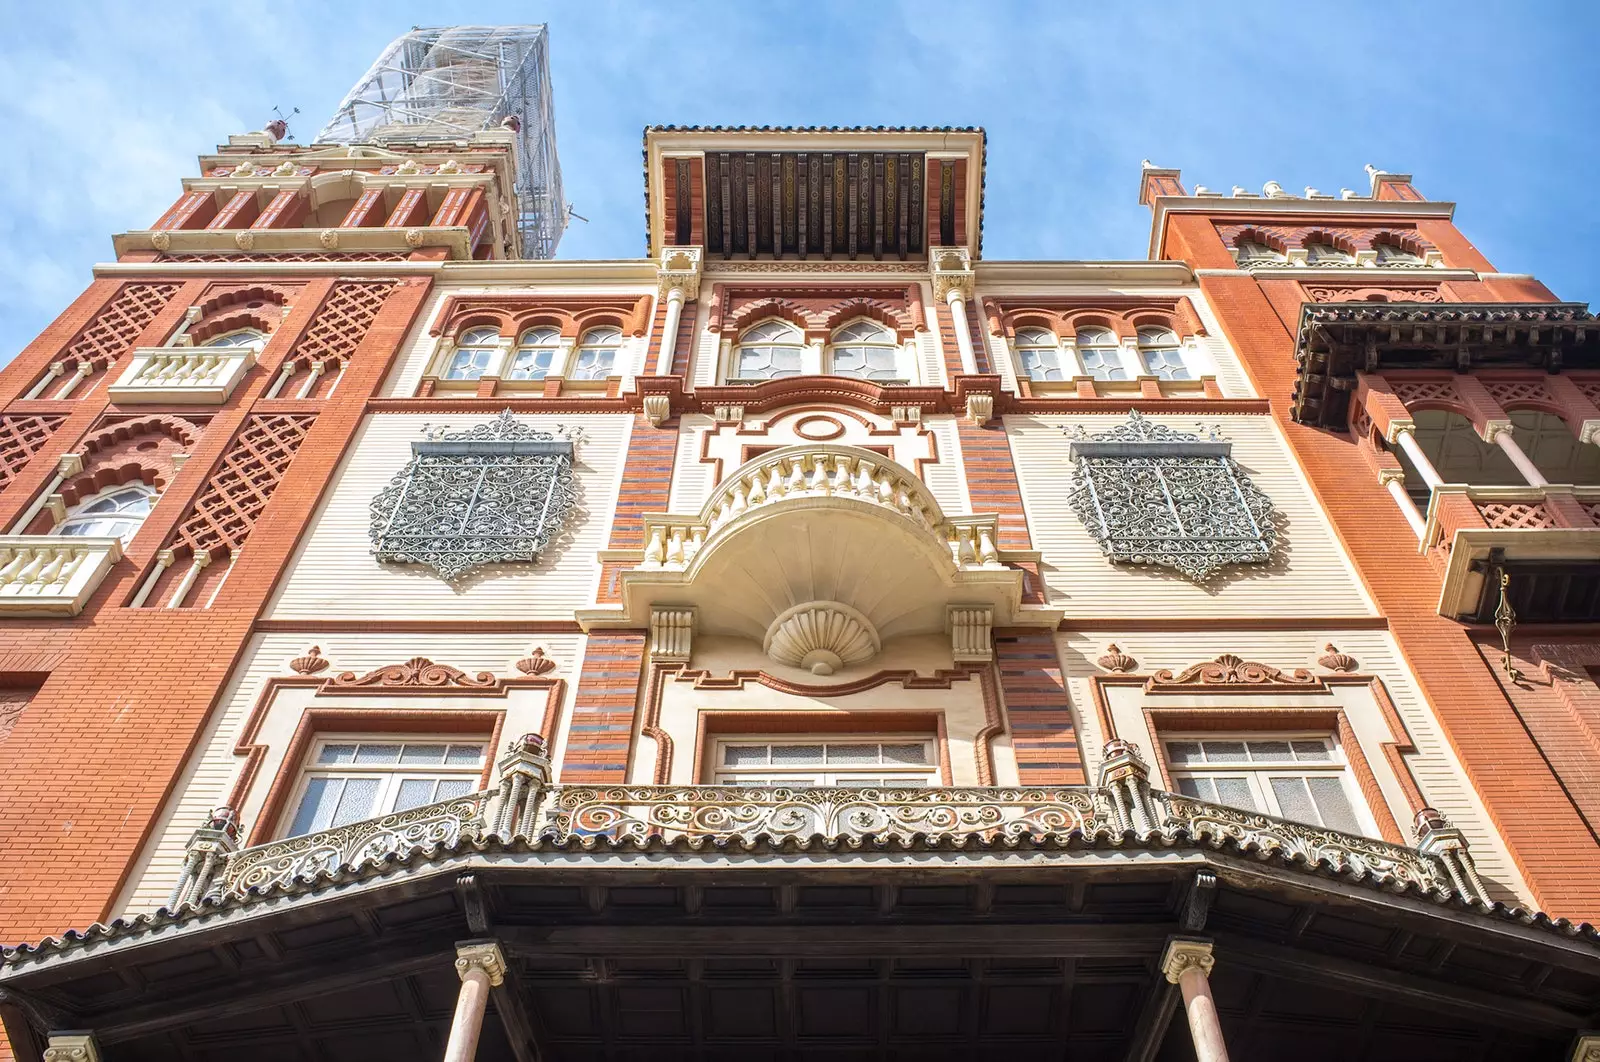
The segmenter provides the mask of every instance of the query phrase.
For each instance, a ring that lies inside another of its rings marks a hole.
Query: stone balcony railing
[[[778,449],[745,464],[717,487],[700,513],[694,516],[646,514],[643,570],[684,571],[708,541],[749,514],[770,506],[799,502],[863,504],[890,510],[945,541],[958,568],[1003,568],[997,547],[997,517],[989,515],[944,518],[923,483],[877,452],[855,447],[806,444]]]
[[[821,842],[849,847],[872,842],[987,844],[1030,837],[1039,841],[1113,838],[1130,847],[1191,845],[1216,849],[1230,843],[1243,853],[1276,854],[1293,863],[1358,874],[1385,886],[1451,891],[1473,901],[1487,898],[1461,834],[1430,809],[1419,816],[1417,849],[1151,790],[1147,769],[1130,743],[1108,744],[1098,787],[785,787],[771,786],[550,785],[542,740],[532,734],[516,742],[499,764],[499,788],[332,829],[237,850],[238,822],[231,810],[221,809],[191,838],[181,879],[172,892],[169,909],[206,898],[238,898],[255,889],[314,888],[319,878],[338,873],[358,875],[379,863],[406,859],[414,868],[448,853],[461,842],[511,841],[605,845],[681,840],[744,843]]]
[[[0,535],[0,615],[76,615],[81,611],[108,571],[122,557],[121,541],[116,538],[61,536]]]
[[[222,404],[255,362],[255,352],[249,347],[175,347],[137,348],[130,363],[115,383],[108,388],[108,395],[119,404],[140,403]]]

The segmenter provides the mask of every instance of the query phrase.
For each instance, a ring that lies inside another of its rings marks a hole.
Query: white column
[[[176,556],[175,551],[171,549],[163,549],[157,553],[157,563],[148,576],[135,597],[130,603],[128,607],[133,608],[142,608],[164,572],[175,562]]]
[[[1491,439],[1506,454],[1529,485],[1539,487],[1548,485],[1548,481],[1515,440],[1510,428],[1502,428],[1494,432]]]
[[[1431,462],[1415,439],[1413,429],[1403,428],[1396,433],[1395,442],[1408,456],[1430,489],[1442,484],[1442,479]]]
[[[278,397],[280,392],[296,370],[296,363],[291,360],[283,363],[279,374],[263,397],[269,399]]]
[[[1189,1025],[1197,1062],[1228,1062],[1228,1056],[1207,975],[1215,962],[1210,941],[1174,939],[1169,942],[1162,961],[1162,970],[1167,980],[1180,988]]]
[[[458,945],[455,966],[462,983],[444,1056],[444,1062],[473,1062],[481,1032],[490,989],[503,982],[505,970],[504,957],[494,941],[477,941]]]
[[[89,360],[80,360],[77,364],[77,373],[55,393],[54,398],[59,399],[66,399],[76,387],[80,383],[89,375],[93,367]]]
[[[48,371],[25,395],[25,399],[37,399],[51,382],[65,373],[65,362],[57,361],[50,364]]]
[[[58,461],[56,474],[51,481],[38,495],[30,506],[18,519],[12,528],[12,534],[24,534],[28,526],[35,518],[50,502],[55,493],[68,478],[79,474],[83,471],[82,454],[70,453],[61,456]]]
[[[199,549],[194,551],[190,567],[185,573],[167,604],[166,608],[177,608],[182,607],[189,593],[202,570],[209,565],[212,558],[208,549]]]
[[[325,362],[319,361],[311,364],[308,377],[298,393],[296,398],[305,399],[310,397],[318,380],[325,373]]]
[[[672,367],[677,333],[684,303],[684,291],[678,287],[671,287],[666,294],[666,312],[662,338],[654,373],[658,376],[669,375]]]
[[[1426,521],[1405,489],[1403,483],[1403,474],[1393,470],[1386,470],[1380,473],[1380,483],[1386,488],[1420,541],[1425,533]]]
[[[976,364],[965,307],[965,297],[958,287],[952,286],[946,293],[946,300],[950,310],[963,372],[965,374],[977,374]]]

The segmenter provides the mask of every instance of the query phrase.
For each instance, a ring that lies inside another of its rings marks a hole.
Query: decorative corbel
[[[683,607],[652,608],[650,622],[651,641],[650,648],[652,658],[661,662],[676,663],[687,663],[691,657],[692,634],[696,618],[694,609]]]

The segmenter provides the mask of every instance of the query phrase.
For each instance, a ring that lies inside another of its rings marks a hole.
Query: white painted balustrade
[[[136,350],[129,366],[108,390],[110,397],[120,403],[154,402],[196,404],[219,404],[225,400],[254,363],[254,351],[248,347],[201,347],[143,348]]]
[[[75,615],[81,611],[112,565],[121,558],[121,542],[118,538],[0,535],[0,615]]]

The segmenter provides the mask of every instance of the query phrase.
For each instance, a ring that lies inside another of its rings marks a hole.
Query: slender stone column
[[[1506,454],[1529,485],[1539,487],[1546,486],[1549,482],[1515,440],[1511,430],[1503,428],[1493,434],[1492,440]]]
[[[1414,437],[1414,431],[1409,428],[1405,428],[1398,431],[1395,437],[1396,444],[1407,454],[1427,485],[1431,488],[1438,486],[1443,480]]]
[[[1404,487],[1402,474],[1396,470],[1388,469],[1380,472],[1380,483],[1386,488],[1420,541],[1425,534],[1426,524],[1425,518],[1419,511]]]
[[[659,376],[670,375],[672,366],[676,340],[684,301],[684,291],[679,287],[673,286],[666,293],[666,311],[661,342],[654,374]]]
[[[493,941],[472,941],[458,944],[455,966],[462,983],[444,1056],[444,1062],[473,1062],[480,1036],[490,990],[504,981],[505,963],[498,944]]]
[[[977,372],[976,364],[965,307],[966,298],[963,291],[957,286],[952,286],[946,293],[946,300],[950,311],[963,373],[972,375]]]
[[[1168,981],[1179,986],[1182,996],[1195,1051],[1197,1062],[1228,1062],[1228,1056],[1209,983],[1208,975],[1215,962],[1210,941],[1174,937],[1169,943],[1162,960],[1162,971]]]

